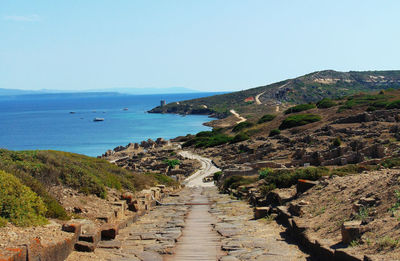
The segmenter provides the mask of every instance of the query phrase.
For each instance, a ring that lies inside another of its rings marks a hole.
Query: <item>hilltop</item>
[[[202,98],[171,103],[162,107],[158,106],[148,112],[153,113],[203,114],[210,115],[219,118],[224,118],[230,115],[230,110],[234,110],[241,114],[253,115],[257,113],[278,111],[291,105],[318,101],[324,98],[337,98],[357,93],[361,91],[374,91],[392,88],[396,89],[400,87],[400,71],[368,71],[358,72],[354,71],[346,72],[341,72],[330,70],[325,70],[312,73],[292,79],[289,79],[275,83],[246,90]]]

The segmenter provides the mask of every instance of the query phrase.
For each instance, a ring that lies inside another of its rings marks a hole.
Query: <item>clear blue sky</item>
[[[165,87],[178,86],[209,91],[245,89],[324,69],[333,69],[342,71],[355,70],[369,70],[400,69],[400,0],[334,0],[330,1],[312,0],[145,0],[138,1],[130,0],[67,0],[61,1],[47,0],[0,0],[0,88],[25,89],[97,89],[119,87]]]

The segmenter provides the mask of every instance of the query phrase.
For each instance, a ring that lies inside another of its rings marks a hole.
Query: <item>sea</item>
[[[166,139],[188,134],[192,134],[211,129],[202,124],[213,119],[206,116],[200,115],[152,114],[146,112],[159,105],[161,100],[165,100],[167,103],[177,101],[203,97],[214,95],[220,93],[196,93],[149,95],[127,95],[116,93],[64,93],[62,94],[44,94],[9,96],[0,96],[0,148],[12,150],[57,150],[77,153],[92,156],[98,156],[109,150],[118,146],[150,139],[154,140],[159,137]],[[95,118],[104,118],[104,121],[94,121]]]

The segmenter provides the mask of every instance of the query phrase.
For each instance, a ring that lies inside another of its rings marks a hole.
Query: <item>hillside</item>
[[[151,113],[168,113],[191,114],[199,114],[212,115],[219,118],[225,118],[230,114],[229,110],[233,109],[240,113],[253,115],[254,113],[273,112],[279,110],[293,104],[315,102],[324,98],[336,98],[356,93],[362,91],[373,91],[391,88],[400,88],[400,71],[391,71],[339,72],[331,70],[325,70],[311,73],[300,77],[279,82],[242,91],[196,99],[171,103],[161,107],[159,106],[149,111]]]
[[[70,195],[75,194],[90,196],[93,201],[106,199],[110,191],[123,191],[135,192],[160,183],[172,181],[170,179],[154,174],[138,174],[116,166],[110,163],[105,160],[72,153],[57,151],[10,151],[0,148],[0,186],[9,186],[5,181],[9,179],[15,188],[21,187],[19,184],[25,185],[19,189],[28,194],[30,199],[37,203],[31,208],[37,209],[36,205],[40,205],[40,211],[35,212],[35,216],[39,214],[39,221],[41,216],[48,218],[67,219],[74,214],[67,210],[59,201],[64,198],[59,196],[66,193]],[[36,222],[20,222],[20,223],[13,221],[23,218],[5,214],[5,202],[0,202],[0,222],[2,217],[15,224],[31,224]],[[8,199],[14,199],[6,202],[12,210],[16,208],[20,205],[14,198],[18,198],[22,193],[11,187],[8,193]],[[24,214],[26,210],[21,210]]]
[[[399,228],[400,212],[400,90],[382,90],[378,92],[361,93],[334,100],[325,98],[315,103],[300,104],[284,111],[253,118],[233,126],[179,138],[184,147],[211,159],[222,171],[213,175],[222,191],[248,201],[256,207],[263,207],[264,211],[268,211],[267,219],[277,219],[286,224],[306,247],[316,242],[316,247],[323,246],[326,251],[343,250],[363,260],[362,255],[368,255],[371,259],[364,260],[399,260],[400,254]],[[313,188],[303,193],[302,186]],[[346,230],[357,231],[349,236]]]

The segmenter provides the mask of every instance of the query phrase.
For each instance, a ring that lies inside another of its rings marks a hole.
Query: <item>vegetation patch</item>
[[[289,116],[284,120],[283,121],[279,127],[281,130],[304,125],[311,123],[316,122],[321,120],[321,117],[319,115],[311,114],[300,114],[296,115],[293,115]]]
[[[321,177],[329,174],[329,169],[322,167],[308,167],[306,168],[300,168],[292,170],[280,169],[275,169],[265,168],[259,172],[259,178],[264,179],[268,183],[269,189],[278,188],[287,188],[298,183],[298,179],[317,180]]]
[[[333,107],[337,105],[333,100],[328,98],[325,98],[316,103],[317,108],[322,109],[329,108]]]
[[[235,143],[247,140],[250,138],[248,134],[243,132],[239,132],[241,133],[236,134],[231,141],[231,143]]]
[[[400,100],[396,100],[394,101],[393,101],[387,104],[386,108],[389,109],[400,109]]]
[[[280,134],[282,132],[278,129],[272,129],[269,134],[270,137],[272,137]]]
[[[338,112],[340,112],[344,110],[352,109],[356,107],[363,106],[367,106],[371,107],[370,110],[373,110],[373,108],[387,108],[388,104],[388,99],[394,97],[390,95],[386,95],[382,92],[381,92],[377,94],[366,94],[362,93],[348,97],[342,106],[339,107]]]
[[[276,115],[270,114],[266,114],[264,115],[259,119],[257,123],[259,124],[271,121],[276,117]]]
[[[28,187],[40,197],[44,203],[47,209],[45,216],[51,218],[68,219],[69,217],[65,210],[57,201],[54,197],[49,194],[47,188],[53,185],[63,185],[77,190],[82,193],[89,194],[94,194],[102,198],[106,196],[106,187],[133,191],[143,189],[156,183],[156,178],[147,178],[142,175],[133,173],[125,169],[120,168],[110,163],[105,160],[72,153],[56,151],[9,151],[1,148],[0,153],[0,169],[17,177],[24,185]]]
[[[224,181],[223,188],[225,190],[229,188],[233,189],[237,189],[239,186],[251,184],[257,180],[257,178],[253,177],[234,176],[228,178]]]
[[[255,125],[253,124],[255,123],[247,122],[249,121],[245,121],[240,123],[239,123],[233,127],[232,131],[235,132],[239,132],[247,128],[249,128]]]
[[[222,133],[222,130],[218,129],[217,130],[200,132],[194,137],[185,142],[182,146],[185,147],[193,146],[193,145],[198,148],[202,148],[213,147],[219,145],[225,144],[230,142],[234,139],[232,137]]]
[[[4,227],[6,220],[17,226],[44,225],[47,221],[44,216],[47,210],[45,205],[39,196],[28,187],[22,184],[19,179],[14,176],[3,171],[0,171],[0,212],[1,222]]]
[[[307,103],[309,104],[303,104],[297,105],[286,110],[283,112],[286,114],[294,113],[308,110],[315,108],[316,108],[316,105],[311,103]]]
[[[167,164],[170,168],[174,168],[175,166],[180,165],[180,161],[178,159],[174,159],[170,160],[171,159],[165,159],[163,162]]]
[[[150,185],[162,184],[168,186],[177,188],[179,186],[179,182],[178,182],[172,178],[164,174],[156,173],[148,173],[144,175],[144,177],[152,181],[153,184]]]

